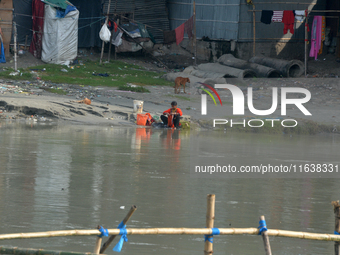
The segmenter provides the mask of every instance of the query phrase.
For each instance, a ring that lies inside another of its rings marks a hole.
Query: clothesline
[[[36,31],[28,28],[17,23],[16,26],[18,26],[30,31],[34,32],[32,33],[48,34],[56,34],[57,32],[52,33],[46,32]],[[79,29],[74,29],[77,30],[78,30],[91,26],[96,23],[104,19],[105,19],[105,17],[101,17],[100,19],[89,24],[78,28]]]
[[[16,15],[21,16],[31,17],[33,20],[33,18],[48,19],[53,19],[51,18],[47,18],[38,16],[23,14],[19,13],[15,13],[14,16],[15,17]],[[103,18],[103,16],[99,16],[101,17],[92,17],[78,18],[78,20],[87,19],[94,19]],[[71,17],[66,17],[62,19],[70,18]]]
[[[112,15],[119,16],[124,19],[131,21],[135,23],[140,23],[142,24],[141,22],[136,21],[133,19],[128,18],[121,15],[122,14],[112,13],[114,14]],[[163,32],[164,30],[157,28],[154,27],[149,25],[143,24],[144,25],[144,26],[152,28],[156,30],[161,31]],[[110,15],[105,15],[107,16],[111,16],[112,14],[108,14]]]

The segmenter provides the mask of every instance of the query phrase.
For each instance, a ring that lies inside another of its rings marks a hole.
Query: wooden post
[[[253,57],[255,57],[256,53],[256,27],[255,29],[256,19],[255,6],[253,3]]]
[[[14,68],[16,72],[17,70],[17,33],[16,22],[13,22],[14,28],[14,56],[15,68]]]
[[[267,231],[263,231],[261,235],[262,235],[263,240],[264,244],[265,252],[266,255],[272,255],[271,250],[269,239]],[[260,222],[261,220],[265,221],[265,217],[263,216],[260,217]]]
[[[102,237],[97,236],[96,242],[94,250],[94,254],[99,254],[100,252],[101,245],[102,241]],[[96,227],[99,229],[100,229],[100,226]]]
[[[105,242],[100,250],[100,254],[103,254],[108,247],[114,239],[115,239],[116,235],[111,235],[107,241]],[[133,214],[137,209],[137,208],[134,204],[130,209],[129,211],[123,220],[123,224],[126,225],[126,224]]]
[[[196,12],[195,1],[193,1],[193,17],[194,15],[193,22],[194,36],[193,40],[194,52],[194,65],[197,66],[197,44],[196,27]]]
[[[215,211],[215,195],[213,194],[208,194],[207,197],[207,205],[206,224],[206,228],[212,228],[214,227]],[[205,243],[204,254],[207,255],[209,254],[210,255],[213,253],[213,244],[207,240]]]
[[[105,21],[105,25],[107,25],[109,16],[111,1],[112,0],[109,0],[107,12],[107,16]],[[100,64],[102,64],[102,60],[104,51],[104,47],[105,43],[103,40],[102,44],[101,55],[100,60]]]
[[[28,35],[26,35],[25,42],[25,50],[27,50],[27,45],[28,39]]]
[[[334,209],[335,221],[335,228],[334,230],[338,233],[340,233],[340,206],[339,201],[333,201],[332,204]],[[335,242],[334,247],[335,251],[335,255],[340,255],[340,242]]]

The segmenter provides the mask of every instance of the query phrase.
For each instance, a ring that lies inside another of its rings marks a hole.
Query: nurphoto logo
[[[286,116],[287,112],[287,105],[295,105],[304,115],[309,116],[313,115],[302,105],[306,103],[311,99],[311,94],[309,90],[303,88],[289,87],[281,88],[281,116]],[[241,122],[236,122],[231,119],[213,119],[213,127],[230,123],[230,128],[234,125],[241,125],[246,126],[246,124],[251,127],[262,127],[266,121],[271,122],[273,128],[276,121],[280,121],[283,127],[295,127],[298,123],[296,120],[292,119],[253,119],[246,121],[246,118]],[[245,115],[245,97],[241,89],[234,85],[226,84],[216,84],[215,88],[225,89],[229,89],[232,95],[233,101],[233,115],[238,116]],[[254,107],[253,102],[253,87],[247,87],[247,105],[250,112],[258,116],[267,116],[274,113],[277,109],[278,105],[278,88],[274,87],[272,89],[272,104],[270,108],[266,110],[259,110]],[[207,115],[207,94],[201,94],[201,115]],[[292,99],[286,97],[290,93],[295,93],[304,94],[306,97]],[[218,98],[222,107],[222,102],[219,95],[213,87],[202,83],[206,87],[213,91]],[[211,93],[205,89],[201,89],[211,96],[216,106],[216,101]],[[294,124],[287,124],[292,123]]]

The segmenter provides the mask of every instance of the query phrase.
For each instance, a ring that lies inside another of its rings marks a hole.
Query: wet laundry
[[[283,16],[283,11],[273,11],[272,23],[273,22],[280,22],[281,24]]]
[[[295,10],[295,19],[300,22],[304,22],[303,21],[305,17],[305,10]]]
[[[273,15],[273,11],[271,10],[262,10],[261,21],[262,23],[266,24],[270,24],[272,20]]]
[[[288,30],[289,30],[291,34],[294,34],[294,29],[295,17],[293,11],[289,10],[284,10],[283,13],[282,23],[284,23],[284,34],[287,34]]]
[[[176,42],[176,34],[175,30],[170,30],[172,31],[163,31],[164,44],[170,44]]]
[[[322,24],[322,16],[314,16],[312,27],[311,36],[311,42],[310,57],[314,57],[316,61],[317,57],[317,56],[321,46],[321,40],[322,34],[321,36]]]
[[[184,35],[184,23],[180,25],[180,26],[175,29],[176,35],[176,44],[178,45],[183,41]]]
[[[192,17],[188,19],[184,24],[184,34],[185,32],[188,36],[190,40],[193,36],[193,16],[190,16]]]

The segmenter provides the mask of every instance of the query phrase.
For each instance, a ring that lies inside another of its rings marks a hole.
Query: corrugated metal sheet
[[[166,0],[111,0],[110,13],[133,13],[135,21],[151,26],[147,28],[153,35],[157,43],[163,43],[163,30],[168,30],[170,29],[168,16],[166,4]],[[108,4],[109,0],[105,0],[104,5],[103,12],[107,13]]]
[[[208,37],[212,39],[237,40],[238,32],[239,11],[240,5],[240,0],[196,0],[196,28],[197,38]],[[193,15],[193,0],[168,0],[169,15],[170,23],[170,28],[174,29],[183,23]]]
[[[295,23],[295,31],[293,35],[288,32],[285,36],[283,33],[284,23],[272,23],[268,25],[264,24],[260,22],[261,17],[261,10],[302,10],[307,9],[321,10],[325,10],[326,6],[326,1],[310,0],[302,0],[296,1],[290,0],[286,1],[278,0],[260,0],[256,1],[252,1],[255,3],[256,9],[260,11],[256,12],[256,42],[264,41],[272,39],[279,39],[284,41],[297,40],[304,40],[304,23]],[[252,10],[252,6],[246,5],[245,3],[241,3],[240,12],[240,19],[239,28],[238,41],[244,42],[253,40],[253,12],[248,10]],[[312,17],[309,20],[310,25],[312,22]]]

